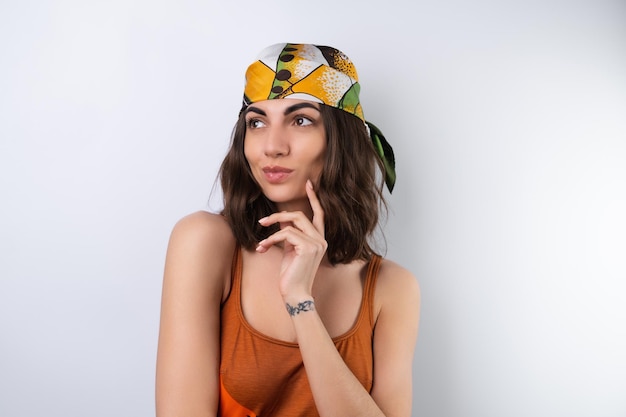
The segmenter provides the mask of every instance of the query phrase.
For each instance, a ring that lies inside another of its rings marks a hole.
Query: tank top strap
[[[369,263],[366,277],[364,287],[363,301],[363,305],[368,307],[369,320],[372,328],[375,322],[374,311],[374,299],[375,287],[382,259],[379,255],[373,255]]]
[[[222,306],[229,300],[233,297],[233,301],[239,306],[240,300],[240,293],[241,285],[242,269],[243,259],[242,261],[241,245],[237,244],[234,251],[231,266],[231,270],[230,289],[228,295],[222,304]]]

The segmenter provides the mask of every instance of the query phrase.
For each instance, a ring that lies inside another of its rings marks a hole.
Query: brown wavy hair
[[[325,215],[325,237],[328,243],[327,254],[330,264],[347,263],[357,259],[369,260],[374,253],[370,241],[378,223],[381,210],[387,208],[382,191],[384,183],[384,165],[376,153],[363,121],[345,111],[320,104],[326,135],[327,145],[324,164],[316,191]],[[247,249],[254,249],[258,242],[278,230],[278,226],[262,227],[257,220],[278,211],[275,204],[265,197],[252,174],[244,154],[244,140],[247,129],[243,110],[234,128],[229,149],[220,169],[219,174],[225,207],[221,213],[227,220],[238,242]]]

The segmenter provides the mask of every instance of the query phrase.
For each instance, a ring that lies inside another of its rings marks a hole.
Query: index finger
[[[321,235],[324,236],[324,212],[315,192],[311,181],[307,179],[306,186],[306,191],[313,213],[312,223]]]

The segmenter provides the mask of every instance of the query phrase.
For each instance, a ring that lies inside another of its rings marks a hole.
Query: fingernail
[[[308,188],[313,189],[313,187],[312,183],[310,179],[308,179],[306,183],[307,187],[310,187]]]
[[[265,222],[267,219],[267,217],[265,217],[260,219],[259,218],[258,222],[261,223]]]

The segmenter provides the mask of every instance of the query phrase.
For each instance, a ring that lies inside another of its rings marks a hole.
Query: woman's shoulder
[[[380,307],[387,305],[393,305],[400,302],[419,305],[420,299],[420,289],[418,281],[412,272],[395,262],[385,258],[382,258],[376,285],[376,298]]]
[[[235,244],[235,238],[229,225],[225,218],[221,215],[203,211],[199,211],[185,216],[178,221],[175,225],[172,232],[172,236],[195,241],[195,243],[204,245],[231,246]]]
[[[194,288],[199,291],[210,288],[218,293],[225,294],[229,289],[229,279],[233,256],[236,246],[236,240],[226,220],[222,216],[203,211],[199,211],[185,216],[176,223],[171,234],[166,259],[165,278],[166,282],[178,282],[182,288]]]
[[[170,239],[169,247],[177,252],[183,252],[190,256],[200,258],[216,266],[220,263],[224,263],[224,267],[229,266],[236,246],[236,240],[228,223],[223,216],[203,211],[199,211],[181,218],[175,225],[172,231]]]

